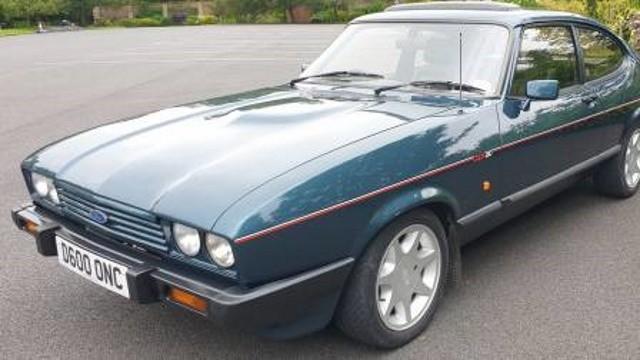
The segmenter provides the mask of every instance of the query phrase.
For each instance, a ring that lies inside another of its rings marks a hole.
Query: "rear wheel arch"
[[[624,139],[624,136],[626,136],[628,132],[640,126],[640,106],[639,106],[634,109],[634,110],[632,114],[627,120],[625,124],[624,132],[620,141],[621,143]]]
[[[599,165],[596,169],[594,175],[594,183],[597,191],[604,195],[623,199],[628,198],[636,194],[640,185],[637,181],[637,153],[638,140],[636,135],[640,129],[639,122],[634,122],[625,132],[621,144],[620,152],[614,157]],[[636,142],[632,142],[634,138]]]

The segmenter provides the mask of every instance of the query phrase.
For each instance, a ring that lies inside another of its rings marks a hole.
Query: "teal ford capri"
[[[566,13],[531,11],[508,5],[486,2],[434,2],[398,6],[354,20],[337,40],[296,79],[284,85],[183,105],[92,129],[44,147],[22,162],[22,171],[33,202],[11,212],[16,226],[33,236],[40,255],[56,257],[60,264],[83,278],[138,303],[164,302],[229,326],[247,328],[267,337],[285,339],[314,332],[334,321],[347,335],[379,348],[396,348],[416,338],[428,325],[446,290],[460,278],[460,246],[590,175],[599,193],[626,199],[638,191],[640,180],[640,59],[626,43],[594,20]]]

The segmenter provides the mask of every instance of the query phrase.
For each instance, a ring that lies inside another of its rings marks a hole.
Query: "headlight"
[[[54,186],[52,186],[49,193],[49,198],[52,202],[56,204],[60,204],[60,200],[58,195],[57,190]]]
[[[57,191],[53,183],[53,180],[47,177],[43,176],[39,174],[33,173],[31,177],[33,187],[37,194],[41,197],[47,199],[56,204],[59,204],[60,202]]]
[[[201,243],[200,234],[198,230],[181,224],[173,224],[173,233],[175,241],[181,251],[185,254],[189,256],[196,256],[199,252],[201,247]]]
[[[207,234],[206,240],[206,244],[207,250],[211,258],[214,262],[220,266],[227,268],[232,266],[235,262],[233,250],[229,242],[225,239],[221,237],[211,234]]]
[[[42,197],[46,197],[49,193],[50,185],[49,179],[41,175],[37,174],[32,174],[32,183],[35,190],[38,195]]]

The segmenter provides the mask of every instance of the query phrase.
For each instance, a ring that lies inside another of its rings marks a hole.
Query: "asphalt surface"
[[[0,38],[0,230],[0,358],[270,358],[340,358],[353,357],[415,359],[533,359],[589,358],[640,359],[640,196],[624,202],[597,196],[586,181],[466,247],[463,252],[464,286],[447,295],[430,328],[413,343],[393,352],[379,352],[349,340],[332,328],[296,341],[274,342],[222,328],[185,313],[156,305],[137,306],[61,268],[55,259],[37,256],[32,239],[13,228],[8,211],[28,199],[18,170],[20,161],[35,149],[54,140],[97,125],[181,103],[281,83],[297,75],[300,64],[312,60],[341,31],[342,26],[223,26],[205,27],[92,31]]]

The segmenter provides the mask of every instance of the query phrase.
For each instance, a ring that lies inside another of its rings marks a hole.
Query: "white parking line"
[[[182,63],[205,62],[295,62],[304,61],[305,59],[298,57],[266,57],[264,58],[192,58],[170,59],[138,59],[116,60],[77,60],[67,61],[45,62],[36,62],[35,65],[40,66],[65,66],[88,65],[105,65],[128,64],[142,64],[165,63]]]

